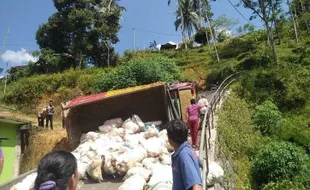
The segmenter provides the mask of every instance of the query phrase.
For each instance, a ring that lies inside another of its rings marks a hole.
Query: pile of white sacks
[[[98,127],[99,132],[89,132],[81,136],[80,145],[71,153],[77,158],[78,169],[80,180],[87,179],[89,175],[93,180],[101,182],[105,175],[122,176],[124,181],[118,190],[124,190],[163,189],[172,190],[172,184],[171,153],[173,150],[169,143],[166,130],[159,131],[154,124],[145,130],[145,125],[138,116],[135,115],[123,122],[121,118],[118,118],[106,121],[102,126]],[[211,170],[208,176],[208,183],[215,183],[217,179],[223,177],[224,173],[221,167],[217,163],[212,163],[210,168]],[[19,190],[32,189],[37,174],[33,173],[18,184],[11,188],[11,190]]]
[[[145,130],[145,125],[138,116],[134,115],[133,117],[128,119],[124,122],[119,118],[106,121],[103,126],[98,127],[100,132],[92,132],[82,135],[80,142],[82,143],[72,152],[77,159],[78,163],[78,169],[81,179],[86,179],[88,174],[91,178],[100,182],[103,180],[102,176],[107,175],[122,176],[124,180],[123,185],[118,189],[121,190],[131,189],[142,190],[147,186],[152,187],[160,183],[170,184],[169,190],[171,188],[172,180],[171,157],[172,148],[168,142],[167,131],[163,130],[159,132],[154,124]]]

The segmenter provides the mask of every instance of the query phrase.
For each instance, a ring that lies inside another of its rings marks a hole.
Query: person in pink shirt
[[[1,176],[4,164],[4,157],[3,152],[1,146],[0,149],[0,176]]]
[[[199,128],[199,119],[200,109],[204,107],[203,106],[198,104],[196,104],[196,100],[195,99],[191,99],[190,103],[191,103],[187,108],[187,124],[190,130],[190,132],[192,140],[192,146],[193,148],[197,148],[199,144],[198,134]]]

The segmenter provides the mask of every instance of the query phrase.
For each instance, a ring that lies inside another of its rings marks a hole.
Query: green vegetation
[[[309,171],[310,161],[309,157],[304,150],[300,148],[295,145],[288,142],[271,142],[260,148],[258,152],[253,163],[253,174],[256,179],[255,181],[260,185],[268,183],[268,182],[286,180],[292,180],[296,178],[306,179],[310,177]]]
[[[123,64],[116,68],[111,70],[107,73],[98,75],[95,79],[94,84],[95,89],[99,92],[135,86],[140,85],[149,84],[154,82],[161,81],[170,82],[179,80],[181,76],[181,72],[174,62],[169,59],[161,57],[155,57],[157,58],[143,59],[135,59]]]
[[[277,134],[280,130],[280,126],[282,117],[282,113],[278,110],[277,106],[275,105],[270,101],[266,101],[261,105],[256,106],[255,110],[252,117],[253,119],[253,121],[256,125],[258,129],[264,135],[273,135]]]
[[[227,159],[231,162],[232,166],[236,172],[230,177],[236,182],[236,189],[250,189],[253,182],[253,179],[251,173],[251,161],[254,157],[258,148],[264,143],[264,138],[259,132],[255,130],[251,120],[252,114],[251,110],[245,101],[240,99],[235,93],[232,93],[226,101],[223,109],[219,113],[219,119],[217,129],[218,127],[219,145],[220,151],[224,153]],[[223,168],[228,172],[227,168]]]

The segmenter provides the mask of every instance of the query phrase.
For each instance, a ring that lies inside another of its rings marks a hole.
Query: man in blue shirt
[[[169,143],[173,147],[175,151],[172,156],[172,161],[173,183],[173,190],[202,190],[202,181],[200,167],[200,162],[199,158],[194,151],[191,146],[187,143],[188,131],[187,125],[181,120],[172,120],[167,125],[167,131]]]

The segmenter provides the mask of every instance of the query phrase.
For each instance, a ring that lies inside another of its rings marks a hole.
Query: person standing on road
[[[187,124],[190,130],[191,137],[192,141],[192,146],[193,148],[197,148],[199,144],[198,134],[199,128],[199,120],[200,110],[203,106],[196,104],[196,100],[195,99],[191,99],[190,103],[191,103],[187,108]]]
[[[52,129],[53,131],[53,117],[55,112],[54,109],[53,101],[52,100],[49,102],[49,106],[47,108],[47,113],[46,124],[46,128],[48,128],[48,125],[50,121],[51,130]]]
[[[204,107],[200,109],[200,122],[199,126],[201,127],[201,123],[203,122],[204,116],[206,114],[207,108],[209,105],[209,103],[206,96],[204,95],[202,95],[198,102],[199,106],[200,105]]]
[[[4,156],[1,146],[0,149],[0,177],[1,175],[3,170],[4,164]]]
[[[184,122],[180,120],[171,120],[167,125],[167,130],[168,140],[170,144],[173,148],[174,152],[171,157],[172,161],[173,185],[172,190],[202,190],[202,180],[200,168],[201,162],[199,158],[196,154],[193,148],[188,144],[187,140],[188,132],[188,128]]]

